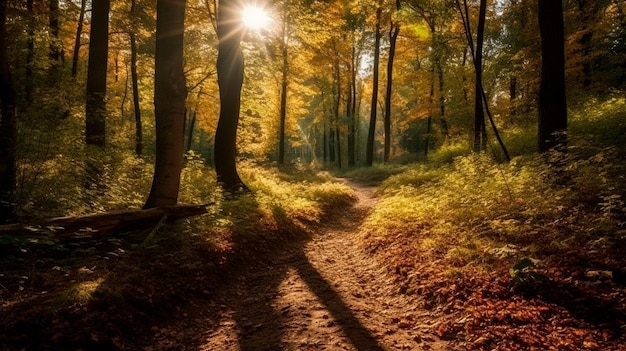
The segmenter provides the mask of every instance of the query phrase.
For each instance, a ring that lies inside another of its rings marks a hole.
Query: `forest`
[[[2,0],[0,10],[0,350],[626,350],[626,24],[626,3],[621,0]]]

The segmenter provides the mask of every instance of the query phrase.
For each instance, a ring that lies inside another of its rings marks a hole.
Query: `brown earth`
[[[322,229],[309,240],[292,245],[264,262],[239,273],[228,283],[218,288],[210,307],[196,306],[183,313],[186,317],[174,324],[159,329],[155,336],[155,345],[147,350],[175,349],[180,350],[422,350],[447,350],[446,342],[433,335],[433,326],[438,322],[411,297],[401,293],[392,276],[357,244],[356,237],[360,226],[375,202],[373,189],[353,185],[358,199],[357,203],[330,223],[325,223]]]

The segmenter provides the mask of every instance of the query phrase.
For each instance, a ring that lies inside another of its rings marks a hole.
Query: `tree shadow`
[[[281,221],[283,230],[270,245],[273,249],[265,252],[261,261],[249,266],[243,271],[237,272],[247,277],[240,283],[228,288],[226,295],[246,293],[251,296],[244,296],[240,299],[228,299],[234,303],[228,306],[233,312],[233,318],[239,329],[238,340],[240,350],[279,350],[294,346],[287,343],[283,338],[290,323],[290,311],[278,309],[275,305],[275,299],[279,293],[280,285],[286,278],[289,270],[293,269],[308,287],[310,292],[316,296],[336,322],[354,348],[358,350],[384,351],[372,334],[366,329],[340,295],[310,262],[305,253],[305,245],[312,237],[307,233],[303,233],[297,224],[279,209],[275,208],[273,215]],[[307,313],[304,311],[297,311],[294,313]],[[250,250],[248,245],[243,251]],[[284,242],[285,238],[289,240],[288,244]]]

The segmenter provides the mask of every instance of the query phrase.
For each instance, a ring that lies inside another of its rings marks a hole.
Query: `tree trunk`
[[[285,130],[287,107],[288,69],[289,71],[287,32],[288,34],[287,13],[287,4],[284,4],[283,14],[282,41],[281,46],[283,60],[282,65],[282,72],[280,104],[280,118],[279,141],[279,147],[278,164],[283,165],[285,162]]]
[[[445,138],[449,138],[449,129],[446,116],[445,105],[445,98],[444,79],[443,70],[440,59],[438,59],[435,65],[437,70],[439,87],[439,102],[440,118],[440,122],[442,129],[443,134]]]
[[[183,39],[185,10],[186,0],[157,0],[157,7],[156,48],[155,63],[155,91],[154,95],[156,130],[156,155],[154,175],[151,191],[144,208],[175,205],[177,202],[180,184],[180,173],[182,169],[183,159],[184,125],[185,103],[187,92],[185,76],[183,70]]]
[[[26,2],[28,18],[27,27],[27,45],[26,62],[25,75],[26,79],[25,90],[25,100],[28,105],[32,103],[33,89],[33,77],[34,55],[34,43],[35,21],[36,15],[35,15],[33,6],[34,4],[34,0],[27,0]]]
[[[335,128],[336,140],[336,146],[337,164],[340,169],[342,165],[341,151],[340,118],[339,114],[341,101],[341,76],[339,60],[337,58],[334,63],[335,69],[335,87],[336,85],[335,98],[333,112],[334,124]],[[338,58],[338,52],[337,55]]]
[[[248,190],[238,174],[236,166],[236,140],[240,111],[241,90],[243,82],[244,63],[240,45],[241,40],[244,34],[240,19],[241,8],[233,1],[219,0],[217,26],[217,33],[219,41],[218,48],[217,69],[220,98],[220,114],[215,136],[215,165],[217,176],[217,181],[223,186],[226,191]]]
[[[482,100],[482,64],[483,52],[484,34],[486,15],[486,10],[487,0],[481,0],[480,4],[476,42],[475,61],[474,59],[475,71],[475,97],[474,101],[475,105],[474,132],[474,137],[473,148],[474,152],[480,152],[486,148],[486,135],[485,118]]]
[[[135,154],[138,156],[142,155],[143,151],[143,133],[139,95],[137,64],[137,50],[135,30],[136,26],[135,22],[137,18],[135,13],[136,9],[136,0],[132,0],[130,12],[133,20],[133,24],[129,33],[130,39],[131,56],[130,60],[131,66],[131,80],[133,96],[133,105],[135,124]]]
[[[356,165],[356,127],[357,123],[356,118],[356,74],[357,72],[356,63],[357,65],[355,35],[353,29],[352,36],[352,41],[350,67],[350,81],[348,87],[348,91],[346,107],[346,115],[348,119],[348,155],[348,166],[351,167]]]
[[[377,109],[378,91],[379,64],[380,58],[380,23],[382,10],[379,6],[376,13],[375,34],[375,42],[374,53],[372,94],[370,116],[370,120],[368,132],[368,136],[366,150],[366,159],[365,166],[370,167],[373,165],[376,122]]]
[[[52,79],[55,79],[58,72],[59,61],[61,60],[61,46],[59,35],[59,0],[49,0],[49,20],[50,38],[49,47],[50,71]]]
[[[383,158],[385,163],[389,162],[391,146],[391,108],[392,92],[393,72],[393,68],[397,38],[400,31],[400,24],[392,21],[389,35],[390,44],[387,71],[387,81],[385,101],[384,128],[385,137],[384,142],[384,156]]]
[[[564,39],[564,29],[562,0],[538,0],[538,14],[541,43],[542,58],[541,63],[541,78],[539,96],[538,148],[541,153],[558,146],[564,146],[567,141],[565,133],[567,129],[567,112],[565,80]]]
[[[92,17],[89,48],[89,56],[86,95],[86,144],[104,149],[105,145],[106,123],[106,101],[105,103],[108,54],[108,36],[109,18],[110,0],[94,0],[92,6]]]
[[[16,159],[17,131],[16,96],[11,77],[8,54],[8,35],[6,26],[7,16],[6,17],[7,5],[4,0],[0,4],[0,108],[2,113],[0,121],[0,159],[0,222],[4,222],[13,218],[15,210],[15,197],[17,168]]]
[[[84,22],[84,18],[86,5],[86,0],[81,0],[81,5],[79,17],[77,27],[76,33],[73,53],[72,60],[72,69],[71,74],[74,79],[77,75],[78,64],[79,58],[79,54],[81,43],[80,39],[82,34]],[[33,0],[28,0],[31,1]]]
[[[11,234],[33,234],[33,228],[37,228],[36,232],[51,233],[54,238],[62,241],[67,240],[93,238],[101,238],[112,235],[147,229],[152,227],[165,217],[170,222],[178,219],[207,214],[207,205],[184,205],[168,206],[145,209],[103,213],[74,217],[60,217],[37,223],[17,223],[5,225],[0,225],[0,234],[6,233]]]

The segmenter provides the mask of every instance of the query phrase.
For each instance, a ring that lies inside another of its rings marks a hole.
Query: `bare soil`
[[[252,267],[240,272],[217,290],[210,307],[197,305],[184,313],[187,317],[172,325],[160,328],[154,338],[155,344],[147,350],[171,349],[184,350],[379,350],[448,350],[446,343],[433,334],[433,326],[438,322],[410,296],[401,293],[392,276],[357,244],[356,236],[363,221],[376,201],[372,189],[353,185],[359,201],[353,207],[338,215],[308,240],[292,245]]]

